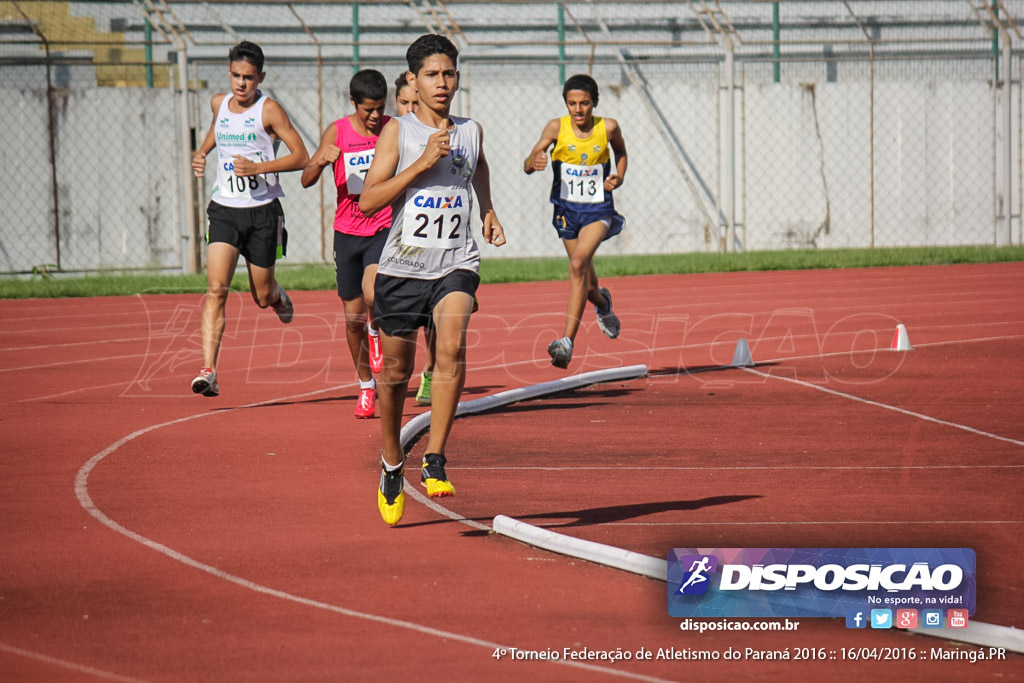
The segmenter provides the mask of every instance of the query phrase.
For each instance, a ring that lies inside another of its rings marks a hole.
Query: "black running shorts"
[[[274,266],[277,259],[285,255],[287,243],[287,232],[284,227],[284,214],[279,199],[260,206],[239,208],[229,207],[211,201],[207,209],[209,224],[207,235],[207,243],[222,242],[236,247],[247,262],[258,267],[267,268]]]
[[[338,296],[345,301],[362,297],[362,278],[367,267],[378,264],[382,250],[387,240],[388,230],[384,229],[371,236],[350,235],[339,231],[334,231],[334,255]]]
[[[378,327],[388,336],[404,336],[415,334],[419,328],[427,326],[431,320],[434,307],[450,292],[464,292],[473,297],[480,283],[479,275],[473,271],[458,269],[439,279],[423,280],[378,274],[375,283],[374,318]]]

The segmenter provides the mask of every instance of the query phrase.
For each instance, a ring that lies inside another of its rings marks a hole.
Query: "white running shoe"
[[[196,377],[192,380],[191,387],[193,392],[199,394],[209,397],[215,397],[219,395],[219,388],[215,371],[209,368],[203,368]]]
[[[547,350],[552,359],[552,365],[563,369],[567,368],[572,358],[573,348],[573,342],[567,337],[563,337],[550,343]]]

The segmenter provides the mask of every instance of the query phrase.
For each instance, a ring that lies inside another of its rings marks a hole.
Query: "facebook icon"
[[[846,612],[846,628],[866,628],[866,615],[864,609],[852,610]]]

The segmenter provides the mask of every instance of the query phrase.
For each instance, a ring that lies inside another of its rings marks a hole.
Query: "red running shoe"
[[[368,335],[369,358],[370,368],[373,373],[380,373],[382,369],[383,356],[380,335]]]
[[[375,411],[376,393],[375,389],[370,388],[360,389],[358,400],[354,412],[355,417],[363,419],[375,417]]]

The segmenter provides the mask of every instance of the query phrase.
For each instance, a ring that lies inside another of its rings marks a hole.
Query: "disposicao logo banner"
[[[973,616],[976,605],[976,555],[971,548],[675,548],[668,553],[668,613],[675,617],[843,617],[852,610],[909,608],[966,609]]]

